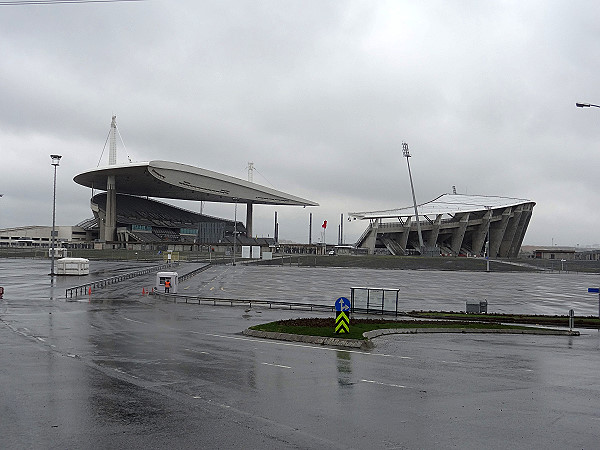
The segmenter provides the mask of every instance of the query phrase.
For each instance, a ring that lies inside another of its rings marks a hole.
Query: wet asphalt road
[[[55,287],[50,286],[47,260],[0,260],[0,284],[7,290],[0,304],[0,434],[4,448],[365,448],[597,448],[600,434],[600,338],[597,331],[582,330],[582,336],[438,335],[389,336],[376,339],[376,349],[366,352],[248,338],[239,333],[249,325],[283,318],[324,315],[320,313],[236,307],[176,304],[141,296],[141,291],[152,285],[152,276],[131,279],[67,303],[63,289],[83,281],[79,278],[59,278]],[[346,284],[371,285],[395,278],[411,279],[416,273],[290,268],[266,271],[264,267],[215,267],[179,285],[183,292],[258,298],[266,292],[294,300],[332,296]],[[551,312],[571,308],[556,298],[534,300],[525,296],[505,300],[501,307]],[[462,287],[464,297],[480,275],[418,272],[431,290],[436,283],[455,283],[458,276],[472,279]],[[570,284],[585,283],[592,278],[544,278],[532,273],[531,286],[545,284],[562,295]],[[92,262],[92,271],[104,271],[91,276],[104,277],[132,268],[129,263]],[[516,274],[512,281],[502,278],[505,286],[527,286],[527,274]],[[594,301],[578,297],[578,289],[568,301],[579,301],[593,313]],[[416,301],[430,301],[432,310],[445,302],[421,295]]]

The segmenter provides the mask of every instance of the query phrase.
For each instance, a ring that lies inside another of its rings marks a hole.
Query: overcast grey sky
[[[600,108],[576,109],[575,101],[600,104],[600,7],[596,1],[326,1],[180,1],[152,0],[143,2],[0,6],[0,153],[2,157],[0,184],[0,228],[52,223],[52,152],[63,155],[57,181],[57,225],[72,225],[90,216],[89,190],[72,182],[75,175],[98,165],[113,113],[127,149],[119,148],[119,162],[161,159],[193,165],[245,179],[249,160],[258,168],[253,181],[321,203],[317,208],[255,206],[255,234],[273,236],[273,212],[278,210],[281,238],[305,243],[308,237],[308,214],[313,213],[315,239],[323,220],[328,220],[327,242],[336,242],[340,213],[408,206],[412,202],[402,140],[410,144],[412,173],[418,202],[428,201],[456,187],[459,193],[525,198],[537,202],[524,245],[586,245],[599,243]],[[233,205],[205,204],[204,212],[233,219]],[[355,220],[345,224],[346,242],[354,242],[367,225]],[[185,202],[182,206],[198,211],[199,205]],[[107,150],[101,164],[107,164]]]

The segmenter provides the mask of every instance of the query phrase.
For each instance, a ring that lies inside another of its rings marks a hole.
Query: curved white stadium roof
[[[74,181],[81,185],[100,190],[107,190],[107,180],[110,175],[115,177],[116,193],[162,198],[231,203],[238,202],[243,203],[306,206],[319,206],[317,203],[257,184],[216,172],[184,164],[158,160],[148,162],[113,165],[90,170],[75,176]]]
[[[524,199],[493,196],[465,195],[460,194],[444,194],[431,201],[421,204],[417,207],[419,216],[453,215],[457,213],[480,211],[488,209],[496,209],[509,207],[532,202],[531,200]],[[415,215],[414,206],[410,206],[402,208],[378,211],[349,213],[349,216],[356,219],[378,219],[387,218],[410,217]]]

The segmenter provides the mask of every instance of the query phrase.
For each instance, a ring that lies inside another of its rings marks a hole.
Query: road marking
[[[254,342],[276,345],[315,349],[326,351],[332,351],[366,355],[371,356],[376,356],[403,359],[413,359],[412,357],[393,355],[368,352],[355,350],[351,350],[321,346],[317,346],[302,344],[298,344],[289,342],[249,338],[233,336],[229,336],[193,331],[189,331],[190,333],[203,335],[221,338]]]
[[[115,371],[123,375],[124,375],[128,376],[132,378],[138,379],[140,378],[136,376],[128,373],[120,369],[116,368],[113,370]]]
[[[186,351],[189,351],[195,353],[205,354],[209,354],[209,352],[196,350],[188,348],[185,348]]]
[[[364,382],[379,385],[393,387],[401,388],[405,388],[407,387],[403,385],[389,384],[380,382],[372,380],[368,380],[362,379],[361,382]]]
[[[292,367],[283,365],[268,363],[264,362],[261,364],[276,367],[290,369]]]
[[[139,321],[125,317],[123,317],[123,319],[129,321],[142,324],[146,324],[145,322]]]

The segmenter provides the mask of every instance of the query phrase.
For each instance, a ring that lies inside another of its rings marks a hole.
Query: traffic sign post
[[[350,315],[351,305],[349,300],[345,297],[341,297],[336,300],[335,305],[336,314],[335,329],[335,334],[344,334],[349,333]]]
[[[588,292],[591,293],[598,293],[599,295],[599,305],[598,316],[600,319],[600,288],[588,288]]]

